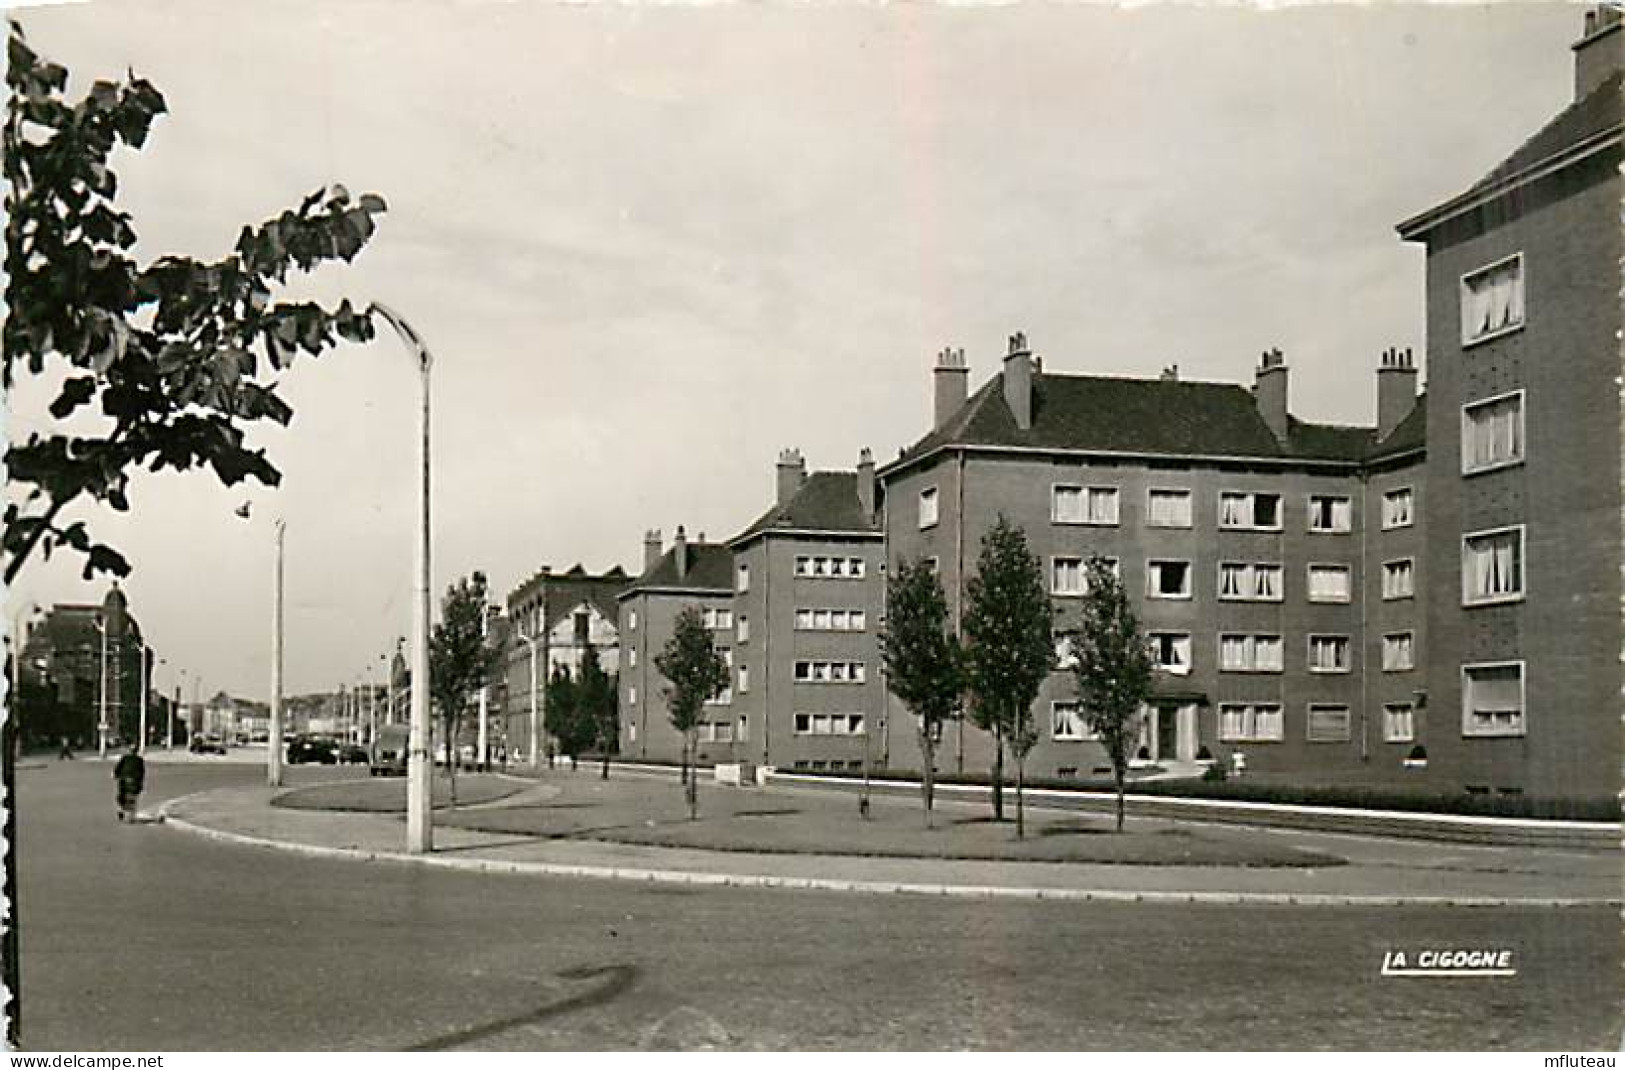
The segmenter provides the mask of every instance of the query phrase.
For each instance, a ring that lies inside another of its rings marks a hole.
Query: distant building
[[[507,595],[505,621],[496,628],[493,639],[504,652],[499,681],[495,681],[487,700],[496,707],[511,761],[532,754],[530,728],[532,698],[539,724],[545,725],[546,683],[557,669],[577,674],[589,645],[595,648],[605,673],[613,673],[620,657],[617,598],[632,582],[620,565],[595,576],[578,564],[558,575],[546,566]]]
[[[143,679],[150,686],[153,655],[120,587],[115,581],[101,605],[57,604],[29,631],[21,662],[19,700],[23,744],[31,746],[55,744],[65,735],[76,747],[96,747],[103,727],[103,695],[106,699],[105,724],[109,744],[137,738]],[[160,697],[148,693],[148,731],[161,732]]]

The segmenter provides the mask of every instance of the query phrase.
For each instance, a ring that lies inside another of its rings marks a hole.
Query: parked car
[[[370,776],[407,775],[410,732],[409,725],[386,725],[379,728],[371,751]]]
[[[352,742],[338,746],[338,759],[344,764],[367,764],[370,760],[368,749]]]
[[[286,761],[290,764],[318,763],[323,765],[336,764],[339,760],[338,747],[330,741],[307,736],[293,738],[288,744]]]
[[[210,736],[192,736],[188,748],[191,753],[223,755],[227,753],[226,747],[222,741]]]

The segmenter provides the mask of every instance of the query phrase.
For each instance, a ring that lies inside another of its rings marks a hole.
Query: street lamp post
[[[140,645],[140,663],[138,669],[139,682],[138,717],[138,753],[145,755],[147,741],[148,681],[148,666],[149,650],[144,641]]]
[[[99,709],[98,716],[98,756],[102,759],[106,759],[108,727],[108,647],[107,622],[99,614],[94,623],[100,635]]]
[[[284,547],[286,523],[282,517],[274,521],[273,612],[272,629],[271,678],[267,763],[267,783],[271,788],[281,787],[283,775],[283,726],[282,709],[283,687],[284,581]]]
[[[407,847],[409,852],[426,853],[432,850],[431,790],[432,786],[431,726],[429,702],[430,542],[431,525],[430,462],[430,388],[431,354],[419,335],[396,312],[376,302],[370,306],[392,326],[418,363],[421,395],[419,431],[418,528],[415,548],[412,633],[411,638],[411,717],[407,812]]]

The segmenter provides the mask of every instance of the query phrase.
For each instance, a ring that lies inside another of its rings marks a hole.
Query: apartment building
[[[137,738],[143,679],[149,686],[156,661],[118,583],[113,583],[101,604],[56,604],[28,631],[19,665],[19,700],[21,740],[28,746],[55,745],[65,736],[77,747],[95,747],[101,737],[104,713],[107,738],[113,742]],[[149,693],[149,726],[158,725],[157,698]]]
[[[1416,370],[1408,353],[1383,353],[1378,373],[1379,427],[1347,427],[1306,422],[1289,413],[1289,368],[1278,349],[1263,354],[1252,386],[1182,380],[1174,367],[1155,380],[1048,373],[1020,333],[1011,337],[1000,372],[967,397],[969,371],[963,350],[945,350],[933,369],[935,427],[879,473],[889,565],[927,558],[941,577],[956,628],[983,537],[1001,515],[1022,528],[1046,572],[1057,624],[1057,666],[1034,708],[1042,731],[1027,768],[1043,776],[1089,776],[1107,764],[1077,708],[1064,635],[1076,625],[1085,559],[1098,553],[1115,566],[1151,639],[1158,669],[1140,753],[1144,760],[1185,765],[1242,752],[1248,769],[1363,779],[1400,779],[1416,769],[1423,738],[1414,700],[1424,639],[1397,564],[1414,556],[1425,413],[1416,408]],[[992,738],[963,722],[950,727],[939,751],[939,768],[981,770],[992,761]],[[887,755],[895,765],[919,767],[915,733],[893,730]],[[1392,585],[1379,618],[1382,638],[1373,642],[1368,593],[1386,581]],[[887,720],[908,724],[895,702]]]
[[[1587,13],[1582,38],[1574,46],[1574,95],[1555,117],[1467,190],[1398,225],[1402,238],[1425,246],[1429,441],[1425,468],[1427,537],[1418,552],[1430,650],[1427,696],[1430,762],[1443,783],[1475,792],[1597,796],[1617,792],[1620,766],[1620,350],[1621,58],[1624,45],[1617,5]]]
[[[692,543],[679,525],[672,547],[665,551],[660,530],[645,533],[645,571],[618,596],[620,755],[632,759],[675,761],[682,755],[683,740],[672,726],[665,696],[666,682],[654,663],[673,633],[677,615],[690,605],[699,606],[718,650],[733,668],[733,555],[725,544],[707,542],[703,533]],[[735,713],[732,687],[707,706],[699,734],[698,762],[706,763],[739,760],[742,748],[749,746],[750,726]]]
[[[742,759],[801,771],[858,770],[881,759],[883,744],[884,686],[876,637],[884,609],[884,536],[878,522],[875,464],[865,448],[854,471],[807,472],[805,460],[797,450],[785,450],[777,460],[775,504],[727,545],[733,554],[733,701],[737,722],[735,754]]]

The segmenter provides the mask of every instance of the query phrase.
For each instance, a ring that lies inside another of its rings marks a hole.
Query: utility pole
[[[148,678],[149,650],[143,639],[140,648],[140,663],[138,673],[140,680],[138,731],[139,738],[138,751],[141,755],[145,756],[147,741]]]
[[[106,758],[108,738],[108,648],[107,625],[106,619],[98,615],[95,625],[100,633],[100,685],[98,727],[98,756],[102,759]]]
[[[489,685],[487,680],[482,680],[478,698],[478,731],[476,769],[484,773],[487,767],[488,743],[488,726],[489,708],[488,699]],[[488,635],[489,613],[488,607],[482,606],[481,632],[482,646]]]

